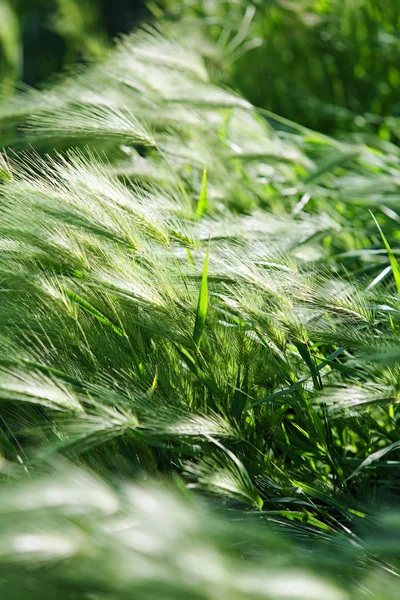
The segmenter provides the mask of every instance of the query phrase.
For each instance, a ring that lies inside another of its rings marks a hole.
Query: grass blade
[[[363,469],[368,466],[369,466],[374,462],[378,460],[393,450],[400,448],[400,441],[397,441],[373,453],[364,460],[352,474],[348,477],[346,481],[350,480],[352,478],[356,475]]]
[[[193,336],[194,342],[197,348],[199,348],[201,339],[204,329],[207,316],[208,304],[208,275],[209,253],[209,243],[207,247],[202,277],[199,295],[196,318]]]
[[[248,384],[248,368],[247,366],[243,379],[243,383],[240,382],[241,374],[239,368],[237,379],[236,388],[232,399],[231,410],[231,414],[235,419],[239,420],[246,405],[248,398],[247,392]]]
[[[371,211],[371,214],[379,231],[386,249],[388,254],[393,273],[395,279],[396,285],[398,292],[400,292],[400,267],[396,258],[382,230],[375,217]]]
[[[198,202],[196,215],[199,220],[206,212],[208,207],[207,182],[207,171],[205,166],[204,168],[202,178],[202,186]]]
[[[74,292],[62,285],[62,288],[68,297],[75,303],[88,313],[92,315],[95,319],[113,331],[113,332],[122,337],[127,337],[124,331],[113,323],[104,315],[89,303]]]

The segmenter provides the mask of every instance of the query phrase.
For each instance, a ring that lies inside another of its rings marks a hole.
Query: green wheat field
[[[396,600],[400,597],[400,47],[400,3],[394,0],[154,0],[146,2],[73,0],[0,0],[0,597],[9,600]]]

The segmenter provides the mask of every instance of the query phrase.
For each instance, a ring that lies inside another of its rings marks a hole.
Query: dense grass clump
[[[399,440],[398,415],[400,344],[400,270],[397,259],[400,152],[396,145],[373,135],[332,138],[261,109],[219,84],[218,57],[224,65],[224,49],[190,20],[141,30],[125,38],[101,61],[80,69],[42,91],[25,89],[0,103],[0,122],[5,150],[0,162],[0,293],[0,374],[2,479],[0,521],[6,540],[0,555],[0,584],[8,597],[122,598],[317,598],[396,598],[398,559]],[[175,491],[169,485],[142,483],[148,479],[174,479]],[[187,490],[193,490],[209,503],[200,509]],[[58,462],[60,455],[79,466],[80,471]],[[225,509],[226,515],[214,515],[213,508]],[[105,479],[91,479],[90,469]]]

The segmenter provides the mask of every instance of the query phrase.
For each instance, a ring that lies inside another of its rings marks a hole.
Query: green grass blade
[[[363,469],[369,466],[374,462],[378,460],[393,450],[400,448],[400,441],[397,441],[373,453],[364,460],[352,474],[348,477],[346,481],[350,480],[352,478],[356,475]]]
[[[323,160],[317,165],[316,169],[307,175],[304,179],[304,183],[307,184],[318,180],[326,174],[332,172],[336,167],[340,167],[344,165],[357,157],[357,153],[353,151],[348,152],[338,151],[333,152],[329,157]]]
[[[197,310],[196,318],[193,336],[194,344],[199,348],[206,321],[208,306],[208,275],[209,253],[209,245],[208,243],[206,254],[200,288]]]
[[[264,397],[256,401],[249,405],[249,408],[253,408],[262,404],[273,401],[277,399],[290,394],[295,391],[303,385],[305,381],[312,377],[311,372],[310,374],[301,378],[289,387],[278,391],[274,393]],[[318,373],[325,366],[333,361],[344,351],[344,347],[341,347],[336,350],[329,356],[325,359],[315,368]]]
[[[211,394],[214,394],[220,398],[223,398],[224,396],[223,392],[218,388],[217,384],[200,369],[188,351],[184,347],[174,343],[174,345],[180,357],[184,362],[197,379],[208,389]]]
[[[297,340],[294,343],[302,358],[306,364],[310,371],[313,382],[315,389],[322,389],[322,381],[313,359],[306,344],[303,342]]]
[[[104,315],[89,303],[74,292],[63,286],[62,287],[63,290],[69,298],[83,309],[90,314],[98,321],[113,331],[118,335],[122,337],[127,337],[124,331],[113,323]]]
[[[240,380],[241,376],[240,370],[239,368],[237,379],[236,388],[232,399],[231,410],[231,414],[235,419],[239,420],[246,405],[248,398],[247,390],[248,386],[248,367],[247,367],[244,375],[242,385]]]
[[[197,218],[201,218],[206,212],[208,207],[207,182],[207,170],[205,166],[204,168],[202,178],[202,186],[198,202],[196,214]]]
[[[379,231],[386,249],[388,254],[393,273],[395,279],[396,285],[398,292],[400,292],[400,267],[396,258],[381,228],[372,212],[371,214]]]

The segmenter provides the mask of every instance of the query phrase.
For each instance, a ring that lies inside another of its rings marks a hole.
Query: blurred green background
[[[237,90],[257,106],[265,108],[306,126],[330,133],[366,130],[378,131],[382,138],[397,138],[397,118],[400,113],[400,1],[393,0],[216,0],[0,0],[0,74],[3,90],[19,79],[28,84],[36,86],[72,63],[96,59],[104,53],[114,37],[142,22],[160,18],[196,20],[218,43],[225,61],[223,67],[224,83]]]
[[[37,85],[69,65],[78,61],[96,59],[104,53],[112,40],[118,33],[126,32],[142,21],[146,11],[144,2],[140,0],[0,0],[0,75],[4,88],[5,82],[14,82],[19,79],[30,85]]]

